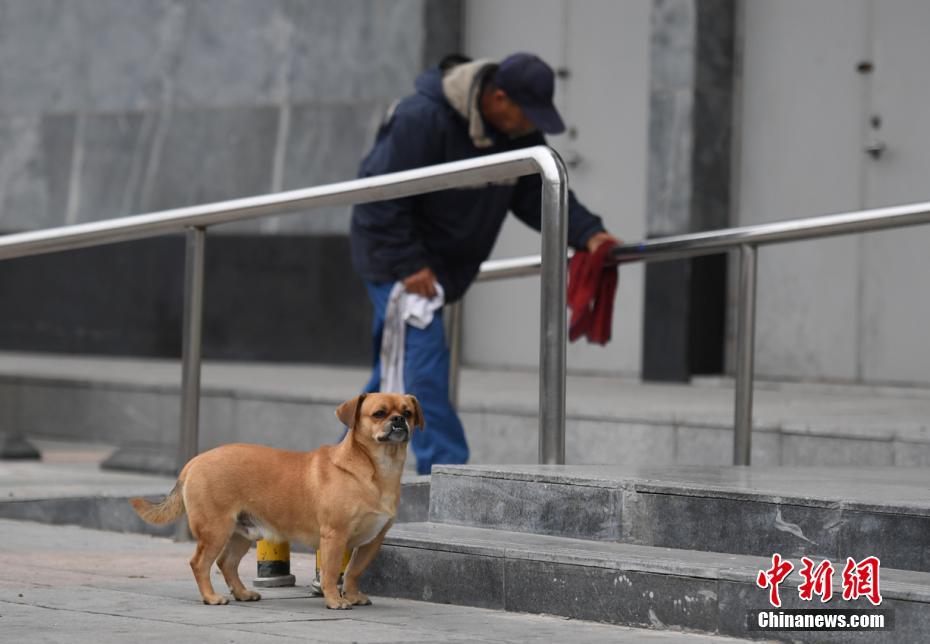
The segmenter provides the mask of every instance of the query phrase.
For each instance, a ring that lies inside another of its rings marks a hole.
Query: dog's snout
[[[380,442],[405,442],[409,439],[410,430],[406,416],[398,414],[388,416],[385,425],[383,434],[376,439]]]

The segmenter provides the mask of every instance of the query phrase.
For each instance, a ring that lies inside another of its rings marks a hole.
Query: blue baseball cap
[[[553,104],[554,86],[554,74],[552,69],[539,57],[529,53],[515,53],[502,60],[493,77],[494,85],[505,92],[521,109],[537,129],[548,134],[559,134],[565,130],[565,125]]]

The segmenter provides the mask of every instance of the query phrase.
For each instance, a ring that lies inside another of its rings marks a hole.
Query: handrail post
[[[553,150],[550,154],[555,166],[542,170],[542,211],[541,215],[542,250],[540,361],[540,413],[539,464],[565,464],[566,341],[567,331],[566,298],[566,272],[565,251],[567,243],[568,185],[566,168],[560,157]]]
[[[448,306],[449,316],[449,337],[448,342],[450,349],[449,388],[449,399],[453,407],[458,411],[460,380],[462,333],[462,299]]]
[[[182,354],[182,377],[180,431],[178,454],[178,469],[182,468],[186,463],[198,453],[199,404],[200,400],[201,366],[205,243],[206,227],[193,227],[188,230],[186,244]],[[180,522],[175,537],[180,540],[190,539],[186,522]]]
[[[737,344],[735,398],[734,447],[733,465],[749,465],[751,460],[751,445],[755,320],[757,268],[757,248],[749,243],[739,246],[740,257]]]

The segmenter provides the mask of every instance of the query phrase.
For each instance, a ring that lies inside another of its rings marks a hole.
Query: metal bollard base
[[[262,539],[257,542],[257,573],[253,586],[266,588],[273,587],[287,587],[294,586],[296,582],[295,578],[290,569],[290,549],[289,542],[272,542]]]
[[[0,459],[21,460],[35,460],[40,458],[40,452],[20,435],[0,432]]]

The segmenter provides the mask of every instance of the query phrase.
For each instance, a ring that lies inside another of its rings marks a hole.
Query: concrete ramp
[[[180,364],[174,361],[0,353],[0,428],[30,437],[104,442],[120,447],[109,465],[119,468],[167,473],[175,471],[180,409]],[[760,382],[756,385],[752,453],[753,465],[924,467],[930,465],[930,390],[914,388]],[[689,385],[654,384],[616,377],[570,375],[568,379],[566,455],[570,464],[655,465],[727,465],[732,463],[733,388],[728,380],[704,379]],[[207,362],[204,366],[200,450],[235,441],[257,442],[292,449],[310,449],[339,440],[341,430],[332,413],[338,404],[360,391],[369,376],[366,369],[312,365]],[[471,463],[536,463],[538,439],[538,381],[535,373],[464,369],[459,407],[472,451]]]

